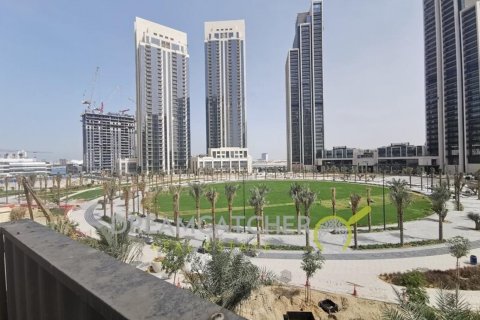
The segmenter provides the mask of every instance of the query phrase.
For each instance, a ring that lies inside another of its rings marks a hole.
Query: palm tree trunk
[[[257,221],[256,225],[257,231],[257,248],[260,248],[260,240],[261,242],[260,235],[260,221],[258,213],[257,214]]]
[[[201,226],[200,215],[200,209],[199,198],[196,202],[196,210],[197,220],[198,228],[199,230]]]
[[[308,239],[310,239],[309,235],[310,237],[309,230],[310,232],[309,223],[310,218],[308,213],[306,216],[307,217],[306,234],[306,249],[308,249],[310,245],[310,240]]]
[[[298,204],[294,204],[296,205],[296,212],[297,220],[296,218],[297,226],[297,233],[300,234],[300,218],[299,220],[300,214],[300,209]]]
[[[103,202],[103,216],[106,217],[106,206],[107,204],[106,195],[104,195]]]
[[[110,201],[110,210],[111,216],[110,214],[111,221],[113,218],[113,199],[114,201],[113,197]]]
[[[212,210],[211,208],[212,216],[212,239],[215,244],[216,238],[216,224],[215,217],[216,219],[215,212],[215,207],[216,206],[212,205]]]
[[[404,238],[403,221],[403,211],[401,210],[399,210],[398,217],[399,217],[400,231],[400,244],[402,248],[404,245]]]
[[[178,210],[175,210],[174,217],[175,215],[175,219],[176,235],[176,239],[179,239],[179,224],[178,222],[179,218],[179,214]]]
[[[441,215],[439,215],[439,240],[442,241],[443,239],[443,216]]]
[[[459,297],[459,289],[460,271],[459,258],[457,258],[456,267],[456,275],[457,279],[456,284],[456,290],[455,294],[456,298],[455,304],[458,305]]]
[[[232,205],[230,202],[228,206],[229,216],[229,232],[231,232],[232,226]]]

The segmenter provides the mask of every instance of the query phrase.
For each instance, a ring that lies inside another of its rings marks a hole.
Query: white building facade
[[[36,159],[28,158],[26,151],[19,151],[15,153],[10,153],[4,154],[2,158],[0,158],[0,177],[11,177],[19,175],[25,176],[31,174],[45,175],[50,173],[51,169],[51,164],[44,161],[40,161]]]
[[[210,148],[207,155],[201,155],[192,157],[192,169],[195,174],[215,172],[229,172],[252,173],[252,159],[246,148]]]
[[[231,21],[205,22],[205,57],[206,103],[207,149],[228,147],[247,148],[246,94],[245,61],[245,24],[243,20],[235,20]]]
[[[190,155],[190,106],[188,73],[189,75],[189,59],[187,41],[187,34],[137,17],[135,21],[136,67],[136,84],[137,106],[136,110],[137,126],[137,154],[138,164],[143,172],[168,172],[188,170]]]

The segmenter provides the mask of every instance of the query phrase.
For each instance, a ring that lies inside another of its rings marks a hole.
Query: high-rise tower
[[[169,173],[173,170],[184,170],[188,169],[191,148],[190,143],[190,108],[188,75],[189,71],[189,59],[186,34],[182,32],[139,18],[135,19],[136,65],[137,115],[137,150],[138,164],[143,172],[161,172]]]
[[[245,72],[245,24],[243,20],[235,20],[233,21],[218,21],[205,23],[205,56],[206,104],[207,149],[233,147],[246,148],[247,144],[246,121]]]
[[[427,150],[430,155],[438,157],[438,166],[444,170],[473,171],[480,166],[480,95],[478,60],[479,47],[478,16],[479,4],[477,0],[423,0],[424,14],[425,70],[426,110],[426,134]]]
[[[287,162],[288,170],[293,170],[314,167],[316,158],[321,158],[324,147],[324,118],[323,83],[323,56],[322,52],[323,32],[323,0],[313,0],[309,12],[299,13],[297,17],[293,48],[289,50],[286,65],[286,82],[287,124]]]

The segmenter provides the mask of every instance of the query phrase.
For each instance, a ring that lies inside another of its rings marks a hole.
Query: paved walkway
[[[312,281],[313,288],[323,291],[341,293],[351,293],[353,289],[349,283],[356,283],[362,286],[357,289],[360,297],[386,301],[395,302],[396,298],[391,285],[379,279],[381,273],[400,272],[418,268],[446,270],[455,267],[455,259],[449,255],[447,245],[439,245],[412,248],[354,251],[350,249],[341,252],[342,243],[341,235],[331,235],[330,239],[324,239],[325,245],[324,255],[327,260],[323,269],[316,274]],[[470,238],[473,248],[471,253],[480,256],[480,232],[473,230],[474,223],[466,217],[468,212],[480,212],[480,201],[473,197],[466,197],[461,199],[465,209],[461,212],[453,211],[453,203],[448,204],[450,209],[444,228],[444,235],[446,239],[459,235]],[[271,270],[277,274],[287,271],[291,274],[290,284],[301,286],[305,283],[304,273],[300,267],[301,251],[275,251],[267,250],[260,253],[258,257],[250,259],[254,264]],[[424,219],[405,223],[405,242],[427,239],[436,239],[438,235],[438,219],[433,215]],[[81,204],[81,209],[72,212],[71,218],[78,223],[81,230],[91,235],[93,227],[105,223],[99,220],[104,213],[96,200]],[[385,231],[387,232],[359,233],[359,244],[376,243],[397,243],[399,238],[398,231]],[[169,225],[153,222],[153,215],[148,226],[147,219],[137,217],[132,227],[145,230],[149,229],[151,233],[163,232],[171,235],[175,235],[175,229]],[[262,235],[262,242],[276,244],[305,245],[305,235]],[[184,229],[180,228],[181,237],[190,238],[193,245],[198,246],[211,230]],[[224,241],[248,242],[256,239],[256,235],[241,233],[228,233],[220,231],[218,237]],[[473,307],[480,307],[480,293],[475,291],[463,291],[462,295]],[[115,210],[119,216],[123,216],[125,212],[124,202],[117,198],[114,203]],[[156,254],[145,245],[143,262],[149,263]],[[419,178],[412,178],[413,191],[421,191]],[[433,289],[428,289],[432,302],[437,291]],[[463,258],[461,263],[468,266],[468,258]],[[377,178],[373,184],[382,184],[382,180]]]

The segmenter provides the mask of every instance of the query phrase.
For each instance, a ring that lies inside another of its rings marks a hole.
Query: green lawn
[[[103,191],[100,187],[99,189],[88,190],[69,197],[69,199],[80,199],[89,201],[100,197],[103,196]]]
[[[355,192],[362,196],[359,208],[366,206],[366,187],[372,188],[371,197],[374,202],[372,206],[372,221],[374,225],[383,225],[382,187],[352,183],[338,182],[310,181],[308,183],[311,189],[318,193],[318,199],[312,209],[311,215],[312,219],[311,224],[312,228],[321,218],[332,214],[331,197],[331,188],[336,187],[336,200],[337,215],[347,219],[351,217],[351,211],[349,207],[349,194]],[[247,218],[253,215],[253,210],[248,204],[249,190],[260,183],[265,183],[270,189],[267,199],[268,203],[263,214],[269,217],[270,224],[274,222],[274,217],[288,215],[295,216],[295,207],[288,193],[290,185],[293,181],[252,181],[245,183],[246,214]],[[430,200],[424,196],[414,194],[414,200],[411,206],[406,209],[405,216],[405,221],[418,219],[430,214]],[[180,204],[180,213],[182,217],[188,219],[195,214],[195,204],[193,199],[186,188],[181,195]],[[223,217],[227,222],[228,212],[227,203],[224,191],[224,183],[213,185],[220,194],[217,204],[217,218]],[[161,193],[157,200],[162,215],[172,216],[172,196],[168,193]],[[385,188],[386,218],[387,224],[397,222],[396,210],[389,200],[388,187]],[[234,202],[233,215],[243,216],[243,187],[240,181],[240,187]],[[201,201],[201,215],[206,215],[210,213],[210,206],[207,200],[203,197]],[[359,226],[367,226],[367,216],[359,222]],[[301,185],[307,183],[300,180]]]

